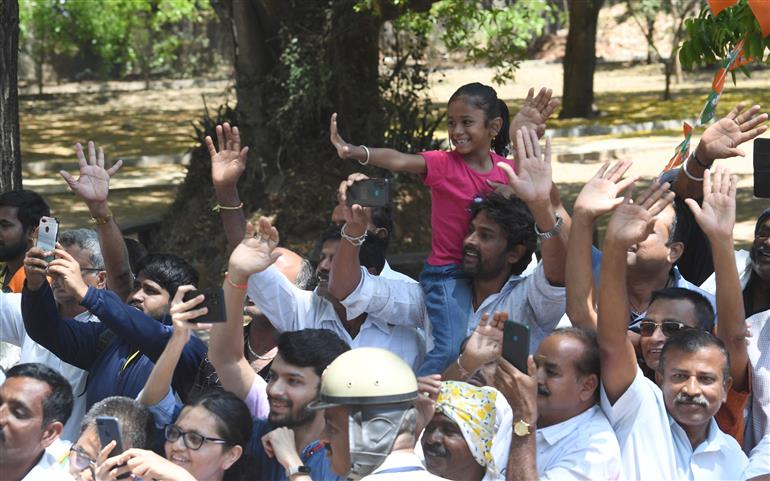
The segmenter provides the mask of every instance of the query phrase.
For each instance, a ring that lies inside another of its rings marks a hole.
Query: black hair
[[[383,239],[377,236],[372,232],[368,232],[366,239],[359,249],[359,261],[362,266],[368,269],[373,268],[378,275],[381,272],[385,263],[385,259],[386,241]]]
[[[45,365],[38,363],[23,363],[11,367],[6,373],[6,378],[25,377],[38,380],[49,385],[50,392],[43,400],[42,405],[43,409],[42,426],[44,428],[52,422],[58,421],[65,425],[71,414],[74,400],[71,385],[60,373]]]
[[[502,124],[501,128],[493,142],[493,149],[498,155],[506,156],[508,152],[508,146],[510,142],[509,133],[509,111],[505,102],[498,98],[496,91],[492,87],[475,82],[460,87],[450,98],[448,104],[450,104],[455,100],[462,99],[469,104],[482,110],[485,114],[485,122],[487,123],[497,117],[502,117]]]
[[[341,226],[335,224],[331,224],[321,235],[320,241],[321,245],[328,241],[341,240]]]
[[[669,353],[673,349],[685,353],[694,353],[702,349],[710,347],[716,347],[723,355],[725,360],[722,371],[723,375],[723,382],[730,378],[730,361],[729,354],[722,341],[709,332],[699,329],[686,328],[678,331],[666,340],[661,352],[658,368],[659,374],[664,374],[666,359]]]
[[[149,254],[141,259],[137,264],[136,269],[136,277],[142,276],[157,283],[169,293],[170,297],[174,297],[179,286],[190,284],[195,285],[198,281],[198,273],[188,262],[177,256],[170,254]]]
[[[304,329],[300,331],[283,332],[279,335],[276,342],[281,358],[289,364],[300,367],[312,367],[319,377],[329,364],[340,355],[350,349],[349,345],[330,329]]]
[[[139,261],[148,255],[148,251],[146,247],[139,241],[129,237],[123,237],[123,239],[127,249],[129,259],[129,263],[131,270],[135,273]]]
[[[0,194],[0,207],[17,207],[17,217],[21,224],[26,235],[32,229],[38,227],[41,217],[46,216],[50,216],[50,208],[43,198],[35,192],[30,190],[21,189],[7,192]]]
[[[469,208],[472,220],[479,212],[484,211],[488,217],[497,223],[505,233],[507,240],[507,249],[511,250],[518,245],[524,245],[526,249],[525,253],[517,263],[512,266],[512,273],[517,275],[522,273],[530,263],[532,255],[537,247],[537,236],[534,230],[535,223],[534,218],[526,204],[520,199],[514,196],[509,199],[495,192],[490,192],[484,196],[476,197]]]
[[[375,227],[384,229],[388,232],[383,238],[385,251],[388,248],[390,239],[394,232],[394,210],[391,202],[386,205],[378,207],[371,208],[371,217],[372,223]]]
[[[118,418],[124,448],[152,449],[154,432],[154,422],[148,408],[137,401],[128,397],[118,396],[110,396],[92,405],[81,422],[80,429],[80,435],[89,427],[96,429],[96,416],[112,416]]]
[[[582,343],[585,348],[583,354],[575,363],[575,368],[581,377],[591,375],[596,375],[598,379],[601,379],[600,368],[600,355],[596,331],[580,327],[566,327],[553,330],[552,335],[563,335],[577,340]]]
[[[652,291],[650,305],[659,299],[668,300],[688,300],[694,305],[696,319],[701,329],[712,333],[714,327],[715,313],[712,305],[708,299],[700,293],[696,291],[680,287],[669,287]]]
[[[243,447],[243,454],[225,473],[224,479],[228,481],[249,479],[249,475],[254,475],[246,466],[252,461],[246,454],[246,449],[251,439],[253,424],[251,413],[242,400],[229,391],[221,390],[213,390],[205,393],[187,403],[184,409],[201,406],[215,416],[217,427],[217,435],[226,441],[231,446],[237,445]]]

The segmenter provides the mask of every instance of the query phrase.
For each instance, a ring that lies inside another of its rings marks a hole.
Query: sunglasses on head
[[[670,337],[682,329],[686,328],[685,324],[679,321],[668,320],[658,323],[648,320],[644,320],[639,323],[639,332],[642,337],[651,337],[659,326],[664,336]]]

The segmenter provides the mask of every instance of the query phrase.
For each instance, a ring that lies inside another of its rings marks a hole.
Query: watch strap
[[[293,466],[286,469],[286,477],[290,479],[292,475],[299,474],[311,474],[311,468],[305,465],[299,465],[297,466]]]

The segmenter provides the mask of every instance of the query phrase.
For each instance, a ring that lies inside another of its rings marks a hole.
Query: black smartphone
[[[208,308],[207,314],[191,320],[192,323],[224,323],[227,319],[225,302],[224,301],[224,292],[222,288],[207,288],[199,290],[194,290],[187,293],[183,296],[183,301],[188,301],[200,295],[204,295],[204,301],[194,308],[197,309],[205,307]]]
[[[354,183],[348,188],[347,195],[347,205],[350,206],[357,204],[363,207],[382,207],[388,205],[390,201],[389,181],[386,179],[365,179]]]
[[[122,438],[120,424],[117,418],[112,416],[96,416],[96,422],[97,430],[102,449],[113,440],[116,440],[116,445],[110,453],[108,457],[113,457],[122,454],[124,450],[122,443]],[[132,474],[129,472],[117,477],[117,479],[123,479],[127,478]]]
[[[758,138],[754,140],[753,149],[754,185],[754,196],[760,198],[770,198],[770,138]]]
[[[44,216],[40,218],[37,234],[36,246],[45,252],[52,252],[56,247],[56,243],[58,239],[59,226],[59,222],[57,218]],[[53,254],[43,257],[47,262],[51,262],[54,258]]]
[[[520,371],[526,374],[528,372],[527,361],[529,355],[530,331],[527,325],[509,320],[504,322],[503,335],[503,357]]]

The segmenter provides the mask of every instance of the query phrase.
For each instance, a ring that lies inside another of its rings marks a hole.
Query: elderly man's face
[[[351,462],[349,442],[348,408],[343,405],[324,409],[325,426],[321,436],[321,442],[325,445],[327,450],[326,455],[329,460],[333,471],[338,475],[342,476],[349,472],[351,468]]]
[[[43,426],[43,402],[51,393],[50,385],[37,379],[20,376],[7,379],[0,387],[0,464],[28,463],[36,457],[55,440],[61,429],[61,423],[53,423]],[[54,431],[53,424],[58,424],[58,431]]]
[[[706,346],[692,353],[687,353],[675,348],[667,351],[662,376],[659,383],[663,392],[664,400],[667,410],[686,431],[696,430],[706,425],[724,403],[732,380],[724,378],[725,355],[715,346]]]
[[[476,462],[458,425],[448,417],[441,413],[436,412],[422,435],[422,445],[426,466],[430,473],[447,479],[461,481],[482,479],[485,469]]]
[[[753,272],[761,279],[766,282],[770,282],[770,219],[767,219],[760,227],[754,240],[750,254],[751,258]]]
[[[75,260],[79,265],[83,282],[87,285],[97,288],[103,288],[105,284],[106,274],[104,270],[95,268],[91,262],[91,251],[87,249],[83,249],[76,245],[71,245],[64,248]],[[61,280],[57,276],[53,276],[52,288],[54,297],[59,304],[66,304],[74,301],[73,297],[63,288]]]

